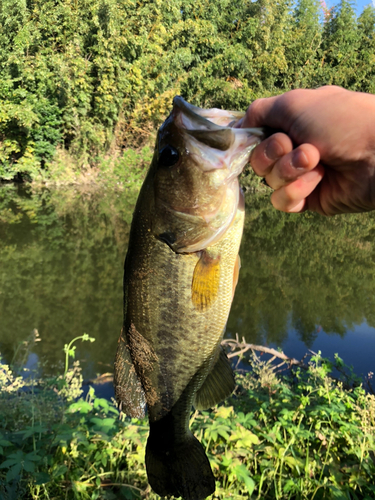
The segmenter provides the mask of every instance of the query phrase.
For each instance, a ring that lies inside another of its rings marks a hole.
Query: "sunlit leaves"
[[[357,500],[371,497],[375,487],[374,481],[375,471],[373,459],[375,420],[375,397],[365,393],[361,386],[348,391],[328,377],[330,366],[319,353],[313,358],[308,371],[295,371],[292,377],[277,377],[277,390],[272,392],[266,382],[270,378],[265,372],[272,369],[253,358],[250,374],[237,377],[237,393],[229,400],[228,405],[203,412],[194,412],[190,426],[204,446],[215,474],[217,497],[244,499],[253,494],[265,500],[289,500],[293,498],[311,498],[315,491],[320,491],[326,500],[350,497]],[[118,418],[118,410],[112,402],[96,396],[92,388],[85,399],[81,398],[71,404],[56,393],[56,379],[39,380],[37,395],[27,390],[27,381],[22,381],[23,390],[10,394],[0,387],[0,413],[1,419],[0,450],[4,457],[0,466],[0,496],[13,488],[18,499],[26,496],[76,498],[78,493],[82,499],[116,498],[156,500],[157,496],[149,489],[144,464],[145,447],[149,428],[145,420]],[[337,356],[340,366],[347,368]]]
[[[327,83],[334,83],[358,90],[374,91],[374,9],[368,6],[357,20],[351,2],[342,0],[337,9],[324,16],[318,0],[301,0],[295,4],[290,0],[220,0],[215,2],[180,0],[154,2],[109,0],[64,0],[57,3],[53,0],[3,0],[0,9],[0,23],[4,28],[0,33],[0,78],[8,84],[6,90],[0,90],[0,107],[5,110],[11,106],[12,119],[0,118],[0,178],[12,178],[17,175],[35,177],[40,166],[46,167],[52,160],[57,147],[67,149],[78,168],[96,164],[98,156],[152,142],[151,135],[169,112],[173,95],[180,93],[194,104],[244,110],[253,99],[275,94],[297,87],[313,87]],[[17,98],[17,92],[25,93],[22,101]]]

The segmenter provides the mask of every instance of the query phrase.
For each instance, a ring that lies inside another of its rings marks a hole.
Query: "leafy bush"
[[[124,2],[119,0],[3,0],[0,5],[0,64],[0,179],[35,178],[42,169],[49,169],[52,159],[65,161],[67,151],[76,170],[98,166],[103,158],[117,157],[123,150],[151,144],[153,133],[168,113],[174,95],[181,94],[195,105],[244,110],[253,99],[275,94],[298,87],[314,87],[327,83],[367,92],[375,92],[374,55],[375,9],[369,5],[357,19],[351,1],[342,0],[337,8],[323,14],[319,0],[300,0],[295,4],[289,0],[219,0],[211,3],[189,0]]]
[[[252,372],[238,377],[239,389],[238,396],[227,402],[227,406],[214,411],[214,421],[207,420],[205,416],[199,416],[197,424],[204,427],[203,438],[209,444],[210,460],[215,463],[220,479],[224,499],[232,490],[234,499],[240,492],[246,499],[246,490],[258,499],[372,499],[375,492],[375,454],[375,396],[366,394],[361,386],[348,391],[343,389],[342,383],[336,383],[329,376],[332,365],[319,354],[313,357],[308,372],[297,370],[292,377],[276,377],[271,367],[255,357],[251,360]],[[247,471],[247,481],[241,486],[241,480]],[[240,473],[236,474],[236,467],[245,466]]]
[[[371,500],[375,493],[375,398],[359,387],[348,391],[328,377],[332,366],[318,354],[312,360],[308,372],[297,371],[289,377],[279,377],[269,364],[260,362],[255,356],[251,360],[252,372],[237,376],[238,389],[225,405],[206,412],[195,412],[192,417],[192,428],[206,449],[217,480],[216,498],[246,499],[352,499]],[[0,467],[0,497],[8,500],[21,498],[43,499],[60,498],[75,499],[123,499],[159,498],[148,488],[143,456],[149,427],[145,420],[120,418],[115,403],[96,397],[92,387],[85,398],[79,397],[81,379],[78,362],[70,368],[66,367],[64,375],[53,380],[37,381],[27,380],[15,375],[7,365],[0,365],[0,452],[3,457]],[[75,354],[73,340],[65,349],[66,361]],[[94,340],[84,335],[81,340]]]

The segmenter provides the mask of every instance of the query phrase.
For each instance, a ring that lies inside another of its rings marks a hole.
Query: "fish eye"
[[[179,158],[179,152],[173,147],[169,145],[167,145],[160,151],[159,156],[159,160],[158,162],[159,166],[170,167],[174,165],[178,162]]]

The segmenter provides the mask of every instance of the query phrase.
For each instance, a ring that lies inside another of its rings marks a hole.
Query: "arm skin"
[[[235,126],[240,127],[268,127],[276,131],[252,151],[251,164],[256,174],[265,178],[269,186],[275,189],[270,199],[275,208],[287,212],[301,212],[305,210],[312,210],[324,215],[332,215],[351,212],[363,212],[375,209],[375,95],[349,91],[335,86],[327,86],[312,90],[293,90],[279,96],[256,100],[249,107],[244,118]]]

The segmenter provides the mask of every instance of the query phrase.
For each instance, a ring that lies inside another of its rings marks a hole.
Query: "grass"
[[[276,373],[273,367],[254,356],[249,357],[251,372],[236,375],[238,386],[235,393],[224,405],[205,412],[194,412],[191,421],[192,428],[208,454],[216,479],[215,499],[300,500],[372,500],[375,495],[375,397],[356,384],[349,390],[329,376],[333,366],[318,354],[312,358],[307,371],[298,369],[283,376]],[[82,399],[82,378],[78,361],[71,362],[75,353],[73,341],[64,348],[66,369],[60,376],[46,380],[24,379],[5,364],[0,365],[0,496],[3,500],[23,499],[159,499],[148,486],[144,463],[145,444],[148,433],[148,421],[121,417],[114,403],[97,397],[92,387]],[[85,335],[74,340],[94,341]]]

